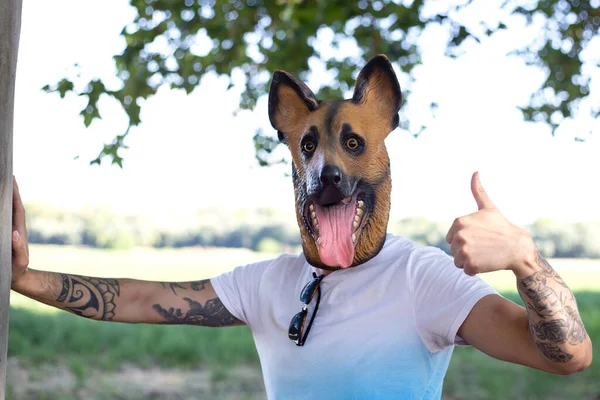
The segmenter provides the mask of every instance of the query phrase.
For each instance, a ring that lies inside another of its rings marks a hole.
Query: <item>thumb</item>
[[[479,172],[475,172],[472,177],[471,184],[471,190],[478,207],[478,210],[487,209],[492,209],[496,208],[494,204],[488,196],[481,183],[479,176]]]

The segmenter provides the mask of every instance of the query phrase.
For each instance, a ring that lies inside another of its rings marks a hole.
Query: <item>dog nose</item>
[[[320,180],[323,185],[331,184],[330,185],[338,186],[341,181],[341,171],[338,167],[334,165],[329,164],[324,166],[321,172]]]

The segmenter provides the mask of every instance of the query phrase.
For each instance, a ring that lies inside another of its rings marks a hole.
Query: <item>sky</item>
[[[265,98],[253,112],[245,111],[235,116],[240,90],[239,86],[228,91],[226,79],[208,75],[190,95],[163,87],[142,109],[142,124],[130,133],[123,169],[104,163],[101,167],[88,165],[104,144],[127,128],[124,113],[113,101],[100,101],[101,120],[86,130],[79,115],[83,100],[69,94],[64,100],[39,88],[72,73],[76,62],[83,77],[110,77],[115,69],[111,57],[124,49],[119,33],[134,16],[126,1],[111,2],[63,0],[58,2],[24,1],[15,99],[14,170],[25,202],[40,202],[70,208],[104,205],[123,212],[187,215],[208,206],[241,207],[270,207],[293,212],[293,192],[289,166],[258,168],[254,158],[252,137],[259,126],[271,134]],[[600,123],[584,116],[564,125],[554,138],[546,126],[524,122],[519,109],[544,80],[543,72],[506,53],[535,36],[535,27],[528,27],[518,18],[509,21],[508,29],[479,44],[469,43],[460,59],[444,58],[444,33],[433,29],[421,36],[423,65],[418,67],[414,84],[401,79],[401,86],[413,93],[400,113],[410,110],[411,117],[427,123],[428,128],[417,138],[398,129],[390,134],[386,142],[392,165],[392,219],[419,216],[438,221],[448,221],[477,210],[470,191],[470,174],[479,169],[484,187],[499,209],[512,221],[521,225],[542,217],[563,221],[600,220],[600,191],[597,187],[600,173]],[[494,18],[479,1],[467,17],[485,20]],[[440,105],[433,121],[424,110],[432,98]],[[316,85],[328,77],[317,66],[309,84]],[[600,96],[600,77],[591,80],[591,94]],[[325,30],[318,37],[324,47],[330,38]],[[600,54],[600,40],[595,39],[593,52]],[[587,138],[584,142],[574,141],[574,136]]]

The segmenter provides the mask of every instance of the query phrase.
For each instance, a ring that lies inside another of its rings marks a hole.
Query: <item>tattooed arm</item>
[[[24,295],[47,304],[73,313],[80,316],[97,320],[136,323],[151,323],[184,324],[208,326],[224,326],[243,324],[230,314],[216,294],[209,280],[177,283],[166,283],[124,279],[98,278],[32,270],[28,269],[29,254],[25,216],[25,210],[21,201],[17,184],[13,180],[13,226],[12,289]]]
[[[517,273],[517,287],[526,307],[526,309],[500,296],[494,295],[484,297],[475,305],[459,330],[458,335],[475,347],[487,354],[498,359],[520,364],[556,374],[572,374],[586,369],[592,362],[592,345],[578,312],[575,297],[566,284],[538,252],[529,267]]]
[[[181,283],[165,282],[160,283],[162,291],[150,301],[157,323],[197,325],[206,326],[217,327],[237,325],[243,325],[243,322],[234,317],[225,307],[214,291],[210,280],[197,281]]]
[[[517,281],[518,292],[526,305],[528,317],[529,332],[532,340],[545,358],[554,363],[568,363],[591,344],[578,311],[575,298],[568,286],[537,250],[532,270],[536,272],[529,274],[525,273],[523,278]]]
[[[472,214],[456,219],[447,236],[456,266],[469,275],[510,269],[515,275],[519,293],[525,304],[525,309],[497,295],[487,296],[477,302],[459,330],[457,334],[479,350],[499,359],[521,364],[557,374],[570,374],[586,369],[592,362],[592,345],[579,314],[574,295],[565,283],[540,254],[531,236],[523,229],[509,222],[497,209],[482,187],[477,172],[472,177],[471,189],[479,210]]]
[[[83,317],[97,320],[134,323],[181,324],[217,327],[237,325],[242,325],[241,321],[232,316],[219,299],[208,280],[189,282],[155,282],[127,279],[94,278],[60,273],[46,272],[28,269],[17,281],[13,282],[13,290],[44,303],[70,312]]]

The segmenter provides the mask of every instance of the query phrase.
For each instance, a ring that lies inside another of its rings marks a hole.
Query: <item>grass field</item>
[[[196,327],[135,325],[90,321],[62,312],[56,313],[49,308],[12,293],[11,298],[11,312],[9,350],[12,366],[9,370],[9,399],[106,399],[138,399],[220,398],[237,399],[264,398],[258,361],[250,333],[246,327],[218,329]],[[161,250],[139,249],[128,252],[111,252],[98,250],[43,246],[31,246],[32,268],[96,276],[127,277],[154,280],[189,280],[209,277],[234,267],[271,257],[242,250]],[[566,377],[552,375],[495,360],[471,348],[456,348],[445,382],[444,399],[600,399],[600,369],[595,363],[586,372]],[[587,260],[553,260],[552,263],[577,294],[578,303],[589,334],[596,343],[600,337],[600,262]],[[518,302],[511,273],[493,273],[483,277],[506,296]],[[596,361],[600,355],[597,347],[594,352]]]

